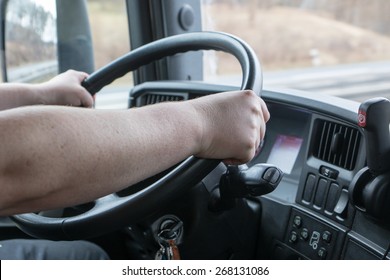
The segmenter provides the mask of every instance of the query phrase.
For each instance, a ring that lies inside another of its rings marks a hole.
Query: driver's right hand
[[[243,90],[245,91],[227,92],[211,95],[190,101],[199,115],[198,121],[201,126],[201,139],[199,143],[198,150],[195,156],[203,158],[221,159],[227,164],[242,164],[248,162],[253,158],[258,147],[265,134],[266,128],[266,122],[270,119],[270,114],[264,101],[251,90]]]

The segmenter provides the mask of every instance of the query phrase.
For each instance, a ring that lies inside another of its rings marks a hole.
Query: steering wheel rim
[[[68,217],[53,218],[31,213],[16,215],[11,217],[19,228],[30,235],[36,237],[57,240],[69,240],[89,238],[122,228],[131,222],[151,213],[155,207],[164,200],[168,200],[184,191],[200,181],[196,178],[203,178],[219,164],[219,160],[198,159],[192,156],[182,162],[164,176],[145,188],[133,194],[121,198],[115,193],[96,200],[92,208],[79,215]],[[241,89],[250,89],[260,96],[262,87],[262,76],[260,64],[254,52],[244,41],[230,34],[215,32],[194,32],[169,37],[158,40],[140,47],[119,58],[93,73],[83,82],[83,86],[93,95],[101,89],[116,79],[147,64],[162,58],[189,51],[208,50],[215,50],[230,53],[239,61],[242,69],[242,80]]]

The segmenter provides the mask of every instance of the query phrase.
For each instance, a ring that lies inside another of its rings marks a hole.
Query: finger
[[[260,141],[259,142],[264,139],[266,131],[266,123],[263,121],[261,121],[260,126],[260,136],[259,134],[260,139],[259,139]]]
[[[227,160],[223,160],[223,163],[227,165],[239,165],[244,163],[240,163],[242,162],[234,159],[225,159]]]
[[[93,97],[88,93],[87,94],[83,94],[81,97],[81,105],[82,107],[91,108],[93,107],[94,101]]]
[[[270,118],[270,114],[266,104],[263,99],[260,98],[260,104],[263,115],[263,118],[265,122],[269,122],[268,121]]]
[[[79,83],[80,81],[80,83],[86,79],[89,75],[88,73],[82,71],[78,71],[71,69],[69,70],[68,70],[64,73],[66,74],[70,77],[76,78]]]
[[[232,158],[224,159],[223,162],[224,163],[228,165],[239,165],[247,163],[253,159],[255,155],[256,150],[254,147],[249,153],[245,155],[245,158]]]
[[[88,74],[84,72],[78,72],[78,78],[80,83],[84,81],[85,79],[89,77],[89,74]]]

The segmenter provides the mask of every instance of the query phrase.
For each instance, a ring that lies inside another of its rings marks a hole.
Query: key
[[[171,259],[174,260],[179,260],[181,259],[180,256],[179,250],[176,244],[176,243],[175,239],[172,239],[168,241],[169,247],[172,257]]]
[[[164,236],[166,236],[170,238],[173,238],[174,236],[178,237],[179,230],[182,228],[183,224],[183,223],[181,220],[177,222],[172,228],[168,230]]]
[[[173,260],[173,252],[171,247],[169,246],[167,246],[166,249],[166,259],[169,260]]]
[[[175,239],[171,239],[166,242],[167,245],[165,246],[161,246],[161,247],[156,254],[156,258],[154,259],[163,260],[180,260],[180,255],[178,247],[177,247]]]
[[[168,239],[164,237],[164,236],[168,230],[164,229],[166,230],[162,230],[158,235],[158,243],[160,247],[158,251],[156,252],[155,259],[158,260],[171,260],[173,254],[168,242]]]
[[[180,256],[179,249],[177,245],[177,239],[179,236],[180,229],[181,229],[183,225],[183,221],[178,221],[175,225],[174,223],[172,228],[166,228],[160,231],[160,232],[157,237],[160,248],[157,252],[155,256],[155,259],[162,260],[180,260]]]
[[[166,250],[164,246],[160,245],[161,246],[159,250],[157,251],[155,256],[155,260],[162,260],[166,259]]]
[[[176,235],[175,237],[171,239],[167,239],[159,235],[159,243],[160,247],[155,256],[156,261],[157,260],[180,260],[180,255],[179,250],[176,243]]]
[[[158,260],[171,260],[173,257],[173,251],[170,246],[169,244],[169,240],[167,238],[163,237],[164,233],[166,233],[167,230],[162,230],[158,236],[158,242],[160,246],[160,247],[155,256],[155,259]]]

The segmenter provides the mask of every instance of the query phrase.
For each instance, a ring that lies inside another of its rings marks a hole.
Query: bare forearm
[[[13,83],[15,84],[0,84],[0,111],[13,108],[30,105],[41,104],[42,102],[39,97],[40,85],[23,84],[19,84]]]
[[[125,111],[101,111],[84,109],[39,107],[18,110],[11,110],[0,120],[2,135],[1,143],[7,143],[0,152],[2,179],[0,184],[7,195],[2,201],[3,214],[64,206],[89,201],[135,183],[140,180],[162,171],[190,155],[196,152],[197,135],[196,118],[191,111],[191,106],[168,104],[160,105]]]
[[[9,110],[0,112],[0,215],[62,207],[86,202],[119,190],[166,169],[191,155],[206,158],[220,159],[230,164],[242,164],[252,159],[265,131],[265,123],[270,117],[264,102],[251,91],[242,91],[216,94],[184,102],[159,104],[125,111],[102,111],[64,107],[46,107],[40,106]]]
[[[13,108],[30,105],[37,105],[41,104],[48,105],[68,105],[75,106],[92,107],[93,103],[93,100],[90,94],[81,85],[81,81],[87,77],[86,73],[70,70],[44,83],[36,84],[10,83],[0,84],[0,111]]]

